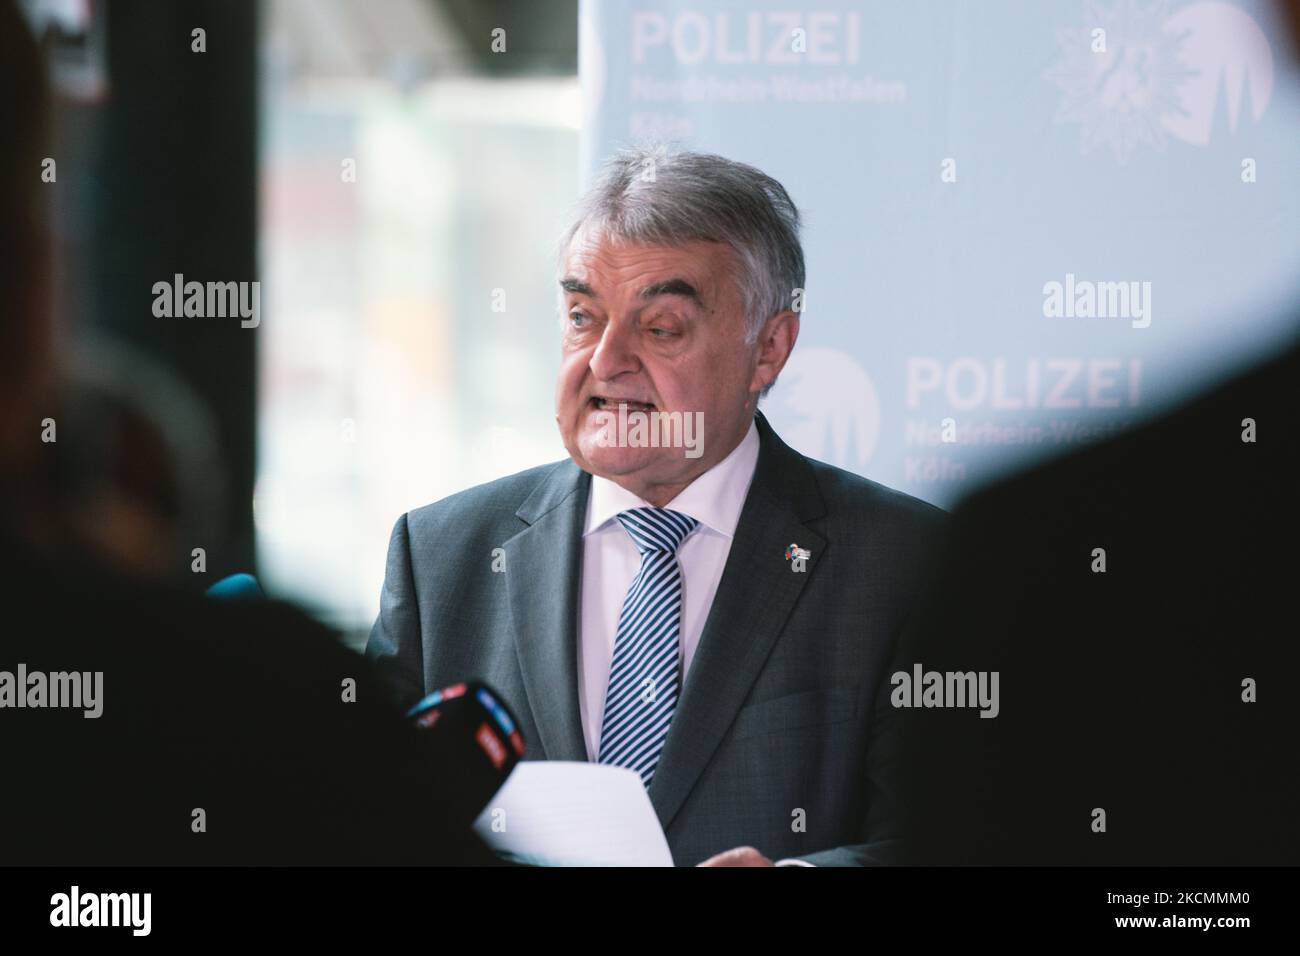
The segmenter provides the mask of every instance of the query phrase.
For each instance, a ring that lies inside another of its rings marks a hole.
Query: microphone
[[[421,731],[419,735],[435,766],[455,768],[456,780],[441,788],[440,798],[444,801],[447,818],[455,825],[469,827],[500,788],[525,752],[524,740],[513,715],[497,694],[480,681],[452,685],[427,695],[408,711],[407,715]]]
[[[222,600],[251,600],[256,601],[265,600],[266,596],[254,576],[246,573],[237,573],[222,579],[211,586],[206,592],[206,596]]]

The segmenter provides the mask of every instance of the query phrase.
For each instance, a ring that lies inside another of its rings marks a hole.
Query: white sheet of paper
[[[585,762],[547,761],[523,761],[516,765],[509,778],[473,824],[476,831],[492,849],[524,862],[562,866],[673,866],[673,860],[664,834],[639,774],[624,768]],[[494,831],[493,820],[501,821]]]

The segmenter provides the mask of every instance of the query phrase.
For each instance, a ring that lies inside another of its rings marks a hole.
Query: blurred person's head
[[[14,0],[0,0],[0,143],[0,289],[5,299],[0,310],[0,482],[11,518],[22,520],[35,482],[33,476],[42,452],[41,419],[52,415],[51,331],[48,298],[48,250],[44,224],[44,192],[55,187],[41,183],[41,159],[47,155],[48,96],[44,66],[36,43]]]
[[[61,363],[59,421],[77,440],[58,443],[54,457],[53,495],[59,544],[76,553],[91,556],[133,576],[192,583],[189,551],[194,542],[218,541],[223,524],[224,502],[223,467],[215,422],[199,395],[166,367],[134,348],[99,335],[90,335],[70,348],[68,361]]]
[[[773,385],[789,356],[799,332],[799,316],[793,307],[805,281],[798,212],[782,184],[753,167],[713,155],[650,148],[622,150],[606,164],[564,240],[560,266],[562,301],[562,361],[556,395],[556,420],[569,455],[584,470],[613,481],[655,505],[662,505],[738,446],[751,424],[760,396]],[[690,417],[702,427],[697,450],[623,440],[613,424],[619,415]]]
[[[223,508],[213,423],[192,391],[142,355],[91,336],[78,348],[60,349],[57,363],[49,290],[51,255],[46,219],[47,197],[59,186],[42,181],[42,160],[50,154],[51,99],[42,52],[15,0],[0,0],[0,206],[0,285],[5,297],[0,323],[0,522],[38,543],[96,557],[130,573],[158,576],[188,564],[177,557],[184,540],[212,540]],[[55,442],[43,442],[46,418],[54,421]]]

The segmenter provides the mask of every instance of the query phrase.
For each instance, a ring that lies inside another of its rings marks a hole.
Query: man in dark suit
[[[43,69],[36,46],[12,0],[0,2],[0,129],[6,146],[0,153],[0,277],[8,301],[0,321],[0,437],[0,602],[6,618],[0,632],[0,832],[0,862],[9,865],[491,863],[496,860],[465,826],[452,825],[441,811],[452,769],[432,764],[415,733],[368,676],[365,660],[339,646],[333,635],[290,607],[278,605],[227,605],[129,581],[105,568],[50,551],[50,512],[42,506],[41,459],[55,447],[40,442],[41,421],[50,408],[52,333],[46,306],[47,252],[41,228],[43,129],[46,114]],[[76,432],[63,430],[59,441],[78,442]]]
[[[565,311],[556,419],[571,458],[477,487],[401,517],[393,532],[380,612],[366,650],[406,702],[458,675],[476,674],[500,690],[518,713],[534,759],[594,761],[639,772],[678,865],[862,864],[892,859],[898,823],[892,798],[895,715],[878,692],[943,513],[926,504],[798,454],[783,443],[756,407],[783,367],[797,339],[803,270],[796,209],[781,185],[756,169],[715,156],[643,150],[622,152],[608,164],[567,237],[559,278]]]

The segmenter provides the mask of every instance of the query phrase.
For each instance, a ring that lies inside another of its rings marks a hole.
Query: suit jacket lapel
[[[519,661],[528,701],[537,728],[542,755],[549,760],[587,761],[587,752],[578,703],[577,641],[578,595],[581,571],[582,540],[590,478],[570,460],[558,464],[515,512],[529,526],[504,543],[507,587]]]
[[[808,461],[781,442],[760,413],[757,417],[761,443],[755,474],[740,518],[720,583],[678,702],[677,708],[649,792],[662,826],[667,829],[733,721],[825,548],[825,540],[805,524],[826,512]],[[793,573],[783,553],[792,542],[811,552],[805,573]]]

